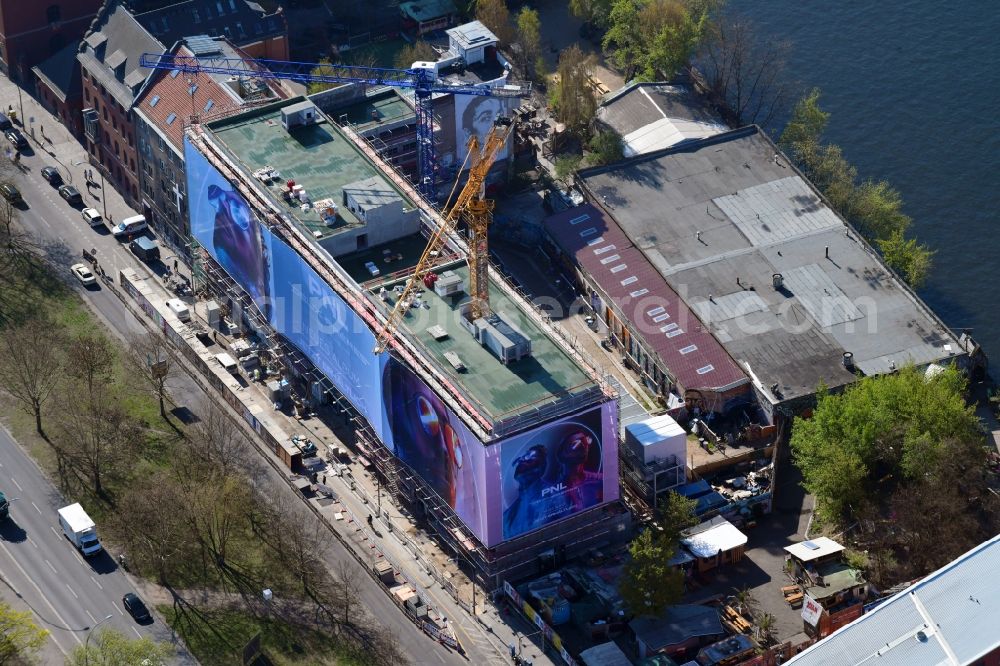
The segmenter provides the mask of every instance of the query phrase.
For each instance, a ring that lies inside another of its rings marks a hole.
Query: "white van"
[[[182,301],[176,298],[167,300],[166,303],[169,308],[177,317],[182,322],[189,322],[191,318],[189,307]]]
[[[127,218],[112,228],[112,234],[119,238],[131,235],[147,229],[147,223],[145,217],[141,215],[137,215],[132,217]]]

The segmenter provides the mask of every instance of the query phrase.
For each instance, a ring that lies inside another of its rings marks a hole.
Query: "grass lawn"
[[[235,666],[241,664],[243,646],[260,631],[262,648],[270,662],[278,666],[302,666],[319,664],[360,665],[370,663],[346,651],[327,636],[315,631],[291,626],[285,623],[258,619],[247,614],[231,610],[198,609],[205,615],[204,619],[188,614],[187,619],[178,618],[172,605],[162,605],[157,608],[203,666]]]

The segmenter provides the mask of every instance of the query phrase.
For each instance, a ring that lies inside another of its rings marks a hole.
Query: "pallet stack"
[[[793,608],[798,608],[802,606],[804,594],[801,587],[797,584],[788,586],[782,588],[782,592],[787,603]]]

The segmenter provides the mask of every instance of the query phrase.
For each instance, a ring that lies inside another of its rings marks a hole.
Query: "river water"
[[[730,8],[753,19],[759,39],[787,40],[792,44],[787,74],[805,89],[817,85],[822,91],[821,106],[831,113],[826,139],[841,146],[862,177],[888,180],[902,195],[916,236],[937,251],[932,275],[920,295],[952,329],[969,328],[994,360],[1000,359],[1000,117],[1000,4],[995,0],[964,0],[952,4],[928,0],[730,0]]]

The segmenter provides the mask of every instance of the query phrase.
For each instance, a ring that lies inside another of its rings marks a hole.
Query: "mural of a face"
[[[245,201],[237,194],[211,183],[207,189],[208,200],[215,211],[213,241],[219,262],[248,292],[262,310],[266,308],[269,295],[266,259],[258,227]]]

